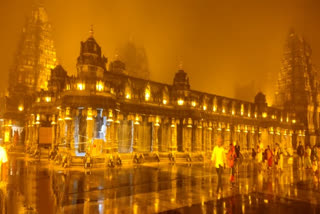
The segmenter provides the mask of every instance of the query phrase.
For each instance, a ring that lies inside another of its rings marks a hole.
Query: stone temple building
[[[293,113],[296,119],[303,123],[304,125],[307,137],[305,142],[308,144],[314,145],[319,142],[319,138],[320,124],[319,124],[320,108],[319,104],[320,98],[320,89],[319,84],[320,80],[320,76],[319,72],[313,64],[311,59],[312,51],[310,46],[304,39],[299,36],[292,30],[290,30],[286,43],[282,65],[279,75],[276,96],[276,106]]]
[[[6,132],[2,135],[4,142],[9,142],[13,136],[17,136],[22,134],[25,123],[25,116],[31,107],[36,92],[42,90],[48,90],[48,80],[50,79],[51,69],[55,68],[57,64],[57,60],[56,53],[52,36],[52,28],[47,16],[45,9],[37,6],[33,8],[31,16],[27,20],[25,27],[23,29],[22,34],[14,60],[14,65],[10,71],[9,78],[8,96],[1,99],[2,108],[1,110],[2,116],[5,120],[3,126],[12,131],[12,133]]]
[[[217,138],[221,135],[225,146],[237,141],[245,155],[258,145],[275,147],[276,142],[289,152],[296,141],[304,141],[307,128],[304,118],[297,114],[296,109],[268,107],[264,93],[257,93],[253,103],[198,91],[191,88],[187,74],[182,68],[177,71],[170,85],[132,76],[127,72],[125,63],[117,59],[110,62],[102,54],[101,48],[92,34],[86,41],[80,43],[80,52],[76,63],[77,75],[71,77],[57,62],[53,43],[50,34],[50,28],[44,10],[39,8],[33,11],[33,15],[26,28],[18,54],[15,69],[11,70],[9,91],[4,112],[1,133],[5,144],[12,145],[22,142],[27,152],[34,156],[43,155],[46,147],[50,150],[49,157],[57,163],[64,166],[79,165],[89,166],[103,164],[112,165],[125,162],[162,161],[202,161],[210,157]],[[19,133],[14,132],[19,129]]]

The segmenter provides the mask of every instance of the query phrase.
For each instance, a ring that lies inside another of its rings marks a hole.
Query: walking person
[[[298,160],[298,164],[299,168],[303,168],[304,164],[304,152],[305,154],[304,148],[300,140],[299,143],[299,144],[297,148]]]
[[[237,157],[236,153],[235,148],[231,142],[227,156],[228,166],[229,166],[231,170],[230,181],[232,185],[232,188],[235,182],[235,161]]]
[[[273,160],[273,156],[272,149],[271,151],[269,144],[266,151],[267,163],[268,169],[271,169],[272,167]]]
[[[312,166],[312,170],[314,174],[315,176],[318,170],[318,156],[317,147],[318,146],[314,145],[311,151],[311,158]]]
[[[212,154],[211,160],[214,164],[218,177],[217,192],[218,194],[220,189],[221,193],[223,188],[222,185],[222,176],[223,170],[225,166],[225,151],[223,147],[222,146],[222,138],[220,137],[219,136],[217,140],[217,144],[214,148]]]
[[[305,152],[305,165],[306,169],[310,169],[312,168],[311,157],[311,150],[310,146],[307,146]]]

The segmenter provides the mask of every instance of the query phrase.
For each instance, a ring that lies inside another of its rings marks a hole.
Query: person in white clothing
[[[222,138],[220,137],[219,136],[217,140],[217,144],[214,148],[212,154],[211,161],[214,163],[218,177],[217,193],[219,192],[219,188],[220,189],[222,193],[222,176],[223,170],[225,166],[226,160],[224,147],[223,149],[222,144]]]

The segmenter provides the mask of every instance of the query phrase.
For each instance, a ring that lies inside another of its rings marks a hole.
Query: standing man
[[[303,168],[304,164],[304,152],[305,154],[304,148],[300,140],[299,142],[299,146],[297,148],[297,152],[299,159],[299,163],[298,161],[299,168]]]
[[[217,192],[218,193],[220,188],[221,192],[222,192],[222,176],[223,170],[225,166],[225,151],[223,147],[222,146],[222,138],[219,136],[217,140],[217,144],[214,148],[212,154],[211,161],[214,163],[218,177]]]

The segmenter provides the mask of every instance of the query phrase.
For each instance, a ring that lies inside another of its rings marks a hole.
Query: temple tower
[[[284,51],[284,54],[277,84],[277,90],[275,96],[275,105],[295,114],[297,121],[303,123],[307,129],[306,132],[310,137],[310,143],[314,144],[316,140],[315,135],[316,137],[319,127],[319,111],[318,106],[319,101],[318,97],[319,91],[319,79],[318,72],[313,65],[311,59],[312,50],[309,44],[292,30],[290,30],[286,43]]]
[[[23,88],[23,91],[31,94],[36,91],[40,91],[42,89],[47,89],[48,83],[52,69],[57,65],[56,51],[52,37],[52,29],[51,25],[48,21],[48,16],[43,6],[38,5],[33,7],[32,14],[27,20],[25,27],[23,29],[21,38],[15,58],[14,65],[9,75],[9,94],[12,94],[17,88]]]

